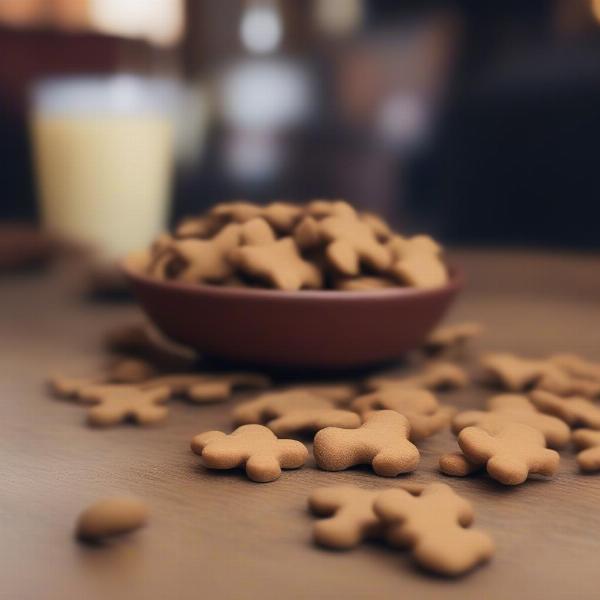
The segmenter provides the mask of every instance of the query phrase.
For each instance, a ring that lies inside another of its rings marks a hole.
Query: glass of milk
[[[176,86],[167,80],[122,75],[111,77],[56,78],[40,81],[33,89],[30,115],[34,157],[42,222],[47,230],[62,237],[91,246],[97,251],[97,258],[104,261],[112,261],[133,250],[147,246],[157,234],[164,230],[168,216],[173,166],[173,114],[176,97]]]

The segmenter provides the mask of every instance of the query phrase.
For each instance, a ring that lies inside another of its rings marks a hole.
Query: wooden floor
[[[553,480],[534,480],[515,488],[504,488],[483,477],[459,480],[445,478],[436,472],[438,454],[456,448],[450,433],[439,434],[422,445],[422,463],[417,472],[405,479],[416,481],[445,480],[476,505],[477,525],[490,532],[498,547],[492,563],[455,582],[429,576],[415,568],[407,554],[372,544],[344,554],[325,551],[311,545],[311,517],[306,511],[306,499],[312,488],[342,482],[355,482],[366,487],[393,486],[403,479],[383,480],[362,469],[335,474],[318,471],[313,463],[270,484],[254,484],[238,473],[208,473],[189,450],[189,439],[202,430],[229,427],[229,405],[197,407],[174,401],[169,422],[158,430],[129,426],[94,432],[83,425],[83,408],[48,397],[43,388],[44,377],[53,372],[75,374],[101,366],[104,356],[99,342],[107,328],[136,319],[138,312],[133,306],[83,303],[64,279],[50,274],[5,277],[0,282],[1,313],[0,322],[0,598],[10,600],[101,599],[341,598],[473,599],[561,598],[596,599],[600,597],[600,476],[578,475],[570,449],[564,452],[559,473]],[[465,266],[471,283],[451,315],[452,320],[477,319],[489,327],[477,350],[509,350],[535,356],[568,349],[600,360],[600,257],[513,252],[463,251],[454,256]],[[149,502],[153,515],[148,528],[102,548],[86,547],[72,541],[72,527],[79,510],[98,497],[124,493],[135,494]],[[480,406],[490,391],[474,389],[446,396],[459,407]]]

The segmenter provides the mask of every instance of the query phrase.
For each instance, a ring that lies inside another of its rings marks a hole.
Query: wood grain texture
[[[99,341],[107,328],[138,316],[135,307],[85,303],[69,292],[68,284],[51,273],[41,276],[13,276],[0,281],[0,446],[2,491],[0,495],[0,598],[8,600],[103,598],[151,599],[226,598],[486,598],[598,598],[600,594],[600,475],[579,475],[571,449],[563,452],[560,471],[552,481],[537,479],[516,488],[504,488],[484,477],[449,479],[437,474],[437,455],[457,447],[452,435],[443,433],[422,444],[422,463],[415,475],[389,480],[376,477],[365,468],[330,474],[316,469],[312,460],[304,470],[285,472],[276,483],[254,484],[238,473],[209,473],[189,450],[190,437],[203,430],[229,427],[228,405],[202,407],[174,401],[168,424],[155,430],[127,426],[98,432],[84,426],[84,408],[48,397],[42,385],[49,372],[78,374],[99,368],[104,358]],[[351,481],[367,487],[389,487],[406,480],[424,482],[443,479],[476,504],[477,525],[489,531],[497,543],[495,560],[467,577],[452,582],[418,572],[406,554],[369,543],[350,553],[323,551],[311,545],[312,518],[306,508],[308,492],[319,486]],[[480,320],[489,328],[477,350],[509,350],[535,356],[557,351],[574,351],[600,360],[600,257],[472,250],[455,256],[466,268],[471,284],[451,316],[453,320]],[[79,545],[71,537],[78,512],[97,498],[125,493],[145,498],[152,512],[148,528],[101,548]],[[459,407],[480,407],[490,391],[474,389],[445,396]]]

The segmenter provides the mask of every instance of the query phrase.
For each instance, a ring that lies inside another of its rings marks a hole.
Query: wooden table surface
[[[442,433],[422,444],[422,464],[413,475],[388,481],[361,469],[334,474],[317,470],[312,461],[302,470],[287,472],[276,482],[256,485],[239,473],[208,473],[189,449],[190,437],[203,430],[229,427],[229,405],[200,407],[174,401],[169,422],[159,430],[125,426],[103,431],[90,430],[83,424],[84,408],[49,398],[42,382],[52,371],[73,374],[97,368],[105,358],[99,341],[107,329],[140,316],[135,306],[84,302],[53,273],[4,277],[0,281],[1,314],[0,331],[0,446],[2,491],[0,495],[0,597],[4,600],[125,598],[129,599],[248,598],[415,598],[497,599],[516,598],[600,598],[600,475],[578,475],[571,450],[564,451],[559,472],[553,480],[536,479],[516,488],[500,487],[485,477],[452,480],[437,473],[437,455],[457,447],[450,433]],[[569,350],[600,360],[600,256],[490,251],[455,252],[470,277],[470,285],[452,312],[451,320],[477,319],[489,328],[475,350],[509,350],[534,356]],[[426,575],[415,568],[407,554],[370,543],[348,553],[327,552],[311,545],[312,518],[305,508],[310,490],[325,485],[355,482],[366,487],[393,486],[404,480],[425,482],[444,480],[476,505],[477,525],[492,533],[498,550],[492,562],[460,580],[451,581]],[[148,528],[100,548],[80,545],[71,538],[74,521],[82,508],[102,496],[131,492],[147,501],[153,513]],[[458,407],[480,406],[490,391],[475,388],[446,395]]]

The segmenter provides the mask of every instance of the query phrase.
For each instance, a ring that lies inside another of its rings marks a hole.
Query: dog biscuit
[[[280,477],[282,469],[295,469],[304,465],[308,456],[308,452],[305,446],[298,441],[285,439],[278,439],[272,431],[262,425],[253,424],[241,426],[228,435],[219,431],[212,431],[200,434],[194,437],[191,443],[192,450],[200,456],[205,466],[212,469],[231,469],[240,467],[244,468],[248,477],[252,480],[258,482],[270,482]]]
[[[561,419],[539,412],[526,396],[511,394],[503,394],[491,398],[488,402],[488,411],[467,411],[457,414],[452,421],[452,431],[457,434],[466,427],[475,425],[487,430],[492,430],[502,424],[512,422],[524,424],[533,427],[542,433],[549,447],[559,449],[564,447],[570,442],[570,429]]]
[[[439,390],[447,390],[464,388],[468,385],[469,379],[465,370],[458,366],[448,362],[434,362],[427,365],[421,372],[414,375],[401,377],[397,376],[376,376],[368,378],[365,382],[367,388],[375,391],[389,388],[404,389],[402,388]]]
[[[492,478],[505,485],[517,485],[523,483],[530,474],[539,474],[551,477],[557,470],[559,463],[559,456],[557,452],[546,448],[545,439],[541,432],[529,426],[518,423],[507,423],[500,425],[492,431],[487,431],[481,427],[473,426],[467,427],[461,431],[458,437],[459,446],[468,461],[474,464],[485,465],[487,472]]]
[[[482,469],[482,465],[470,462],[462,452],[452,452],[440,456],[439,463],[439,467],[441,472],[447,475],[457,477],[464,477]]]
[[[318,466],[326,471],[336,471],[343,470],[355,465],[370,464],[377,475],[392,477],[415,470],[420,458],[419,451],[408,439],[410,425],[406,417],[394,411],[385,410],[374,412],[368,416],[362,426],[356,429],[344,429],[332,427],[323,429],[315,435],[313,452]]]
[[[390,273],[403,283],[412,287],[424,289],[442,286],[448,281],[448,271],[441,258],[441,247],[429,236],[419,235],[409,239],[394,234],[388,243],[388,248],[392,254],[393,260]]]
[[[366,276],[357,276],[359,277],[337,279],[335,283],[335,288],[339,290],[360,292],[367,291],[378,291],[384,289],[388,289],[397,285],[392,281],[384,277]]]
[[[491,558],[494,552],[494,545],[490,537],[484,532],[474,529],[466,529],[473,523],[474,515],[472,505],[466,500],[455,493],[448,485],[440,483],[429,484],[417,498],[403,489],[388,490],[380,493],[374,502],[373,509],[386,528],[386,538],[391,545],[403,548],[410,548],[413,557],[420,566],[435,573],[448,576],[457,576],[470,570],[479,564]]]
[[[483,331],[482,325],[474,322],[465,322],[463,323],[453,324],[440,327],[433,331],[427,339],[424,345],[424,349],[430,353],[438,353],[459,346],[463,346],[468,341],[481,335]]]
[[[148,518],[148,508],[141,500],[131,497],[114,497],[101,500],[93,504],[83,511],[79,517],[76,526],[76,537],[82,540],[96,542],[112,536],[128,533],[146,525]]]
[[[563,353],[551,356],[548,360],[575,378],[588,379],[596,382],[600,382],[600,363],[594,363],[574,354]]]
[[[551,393],[540,390],[536,390],[531,393],[531,401],[540,411],[557,417],[572,427],[579,426],[583,426],[592,429],[600,430],[600,407],[595,404],[586,398],[576,397],[563,398]]]
[[[572,440],[575,446],[579,451],[577,455],[577,462],[581,470],[587,472],[592,472],[600,470],[600,431],[585,429],[579,429],[573,432]]]

